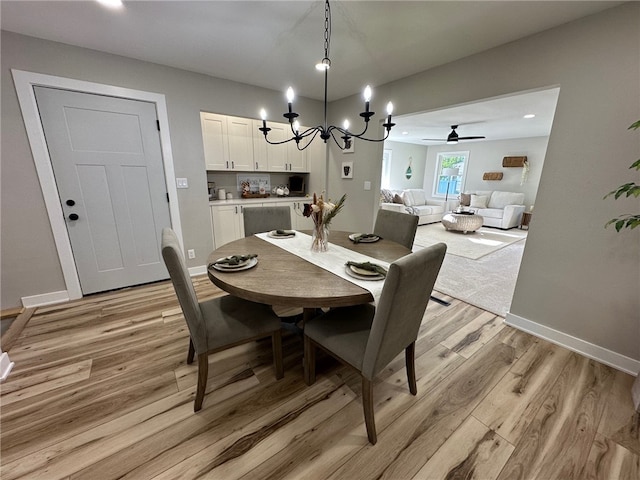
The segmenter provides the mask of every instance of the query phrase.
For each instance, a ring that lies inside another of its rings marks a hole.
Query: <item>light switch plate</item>
[[[371,182],[369,181],[365,181],[364,184],[364,190],[371,190]]]
[[[186,178],[176,178],[177,189],[178,188],[188,188],[188,179]]]

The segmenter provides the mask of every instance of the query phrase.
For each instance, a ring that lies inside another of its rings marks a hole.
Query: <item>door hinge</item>
[[[159,120],[156,120],[157,129],[158,131],[162,130],[160,128],[160,124]]]
[[[170,201],[168,191],[166,194],[167,201],[169,204]]]

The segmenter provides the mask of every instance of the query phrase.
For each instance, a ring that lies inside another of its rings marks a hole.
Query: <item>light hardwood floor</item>
[[[201,412],[193,414],[197,365],[186,365],[188,332],[169,281],[90,297],[66,304],[37,309],[9,352],[15,368],[1,390],[1,479],[192,479],[457,479],[640,479],[640,421],[629,398],[633,377],[504,325],[500,317],[453,299],[450,308],[430,302],[419,336],[416,351],[417,397],[409,394],[402,355],[380,374],[373,391],[379,443],[372,447],[367,440],[360,395],[360,381],[354,373],[325,356],[318,359],[318,380],[309,388],[303,383],[301,338],[289,333],[284,340],[285,378],[275,381],[269,341],[247,344],[210,357],[208,391]],[[204,276],[194,279],[200,299],[221,294]]]

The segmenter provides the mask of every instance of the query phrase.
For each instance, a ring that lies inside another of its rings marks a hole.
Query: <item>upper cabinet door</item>
[[[200,112],[203,141],[205,162],[207,170],[226,170],[230,168],[228,134],[226,117],[222,115],[205,112]]]
[[[227,129],[228,137],[230,170],[253,171],[254,169],[253,132],[253,121],[250,119],[227,116]]]
[[[286,143],[278,144],[277,145],[267,144],[266,151],[267,163],[269,171],[278,172],[289,171],[288,150],[288,146],[289,142]],[[289,124],[285,124],[270,122],[267,126],[272,129],[268,133],[268,137],[271,142],[283,142],[291,137],[291,129]],[[266,143],[263,137],[262,141]]]
[[[308,172],[308,153],[309,149],[313,148],[313,144],[308,147],[304,150],[299,150],[295,142],[288,142],[288,153],[289,171],[296,172]],[[321,142],[319,136],[313,142]],[[306,141],[302,139],[301,144],[302,144]]]

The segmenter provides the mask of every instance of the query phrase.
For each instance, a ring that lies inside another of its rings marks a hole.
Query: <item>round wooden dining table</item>
[[[287,307],[303,307],[306,317],[319,308],[342,307],[370,302],[374,300],[371,292],[345,279],[309,262],[298,256],[255,236],[250,236],[230,242],[213,251],[208,258],[208,265],[223,257],[245,254],[258,254],[258,262],[256,266],[248,270],[233,272],[222,272],[212,268],[207,269],[210,280],[219,288],[231,294],[254,302]],[[329,240],[331,244],[335,244],[380,260],[391,262],[411,252],[409,249],[395,242],[383,239],[373,243],[354,243],[348,238],[349,232],[331,231]]]

